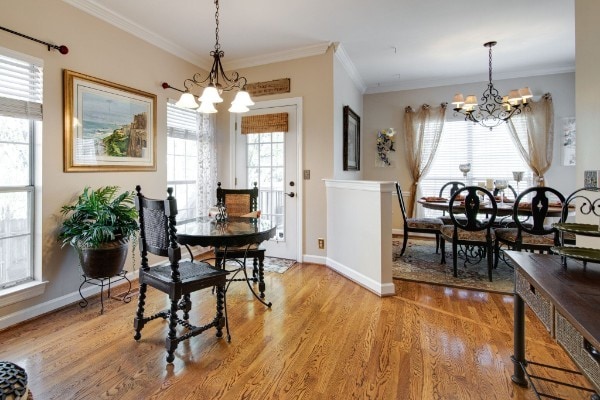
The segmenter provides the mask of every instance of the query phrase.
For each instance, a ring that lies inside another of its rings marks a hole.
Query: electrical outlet
[[[318,241],[318,245],[319,249],[324,249],[325,245],[324,240],[323,238],[319,238]]]

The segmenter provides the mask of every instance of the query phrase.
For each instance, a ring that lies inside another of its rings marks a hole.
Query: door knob
[[[289,192],[291,193],[283,193],[286,195],[290,197],[291,198],[295,197],[295,193],[293,192]]]

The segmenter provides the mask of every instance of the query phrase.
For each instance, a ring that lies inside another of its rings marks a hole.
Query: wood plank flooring
[[[211,330],[180,344],[173,365],[166,364],[164,346],[167,324],[161,320],[152,321],[144,328],[140,342],[134,341],[132,324],[137,298],[128,304],[113,300],[105,301],[105,315],[100,315],[99,297],[92,298],[87,308],[82,309],[76,304],[37,319],[0,332],[0,359],[15,362],[26,369],[35,399],[296,399],[534,399],[533,391],[512,385],[512,296],[478,292],[395,280],[397,291],[395,296],[382,299],[321,265],[298,264],[284,274],[266,273],[267,300],[274,302],[271,310],[254,300],[244,283],[233,284],[227,295],[232,342],[216,338]],[[534,316],[527,311],[527,359],[575,369],[565,352],[555,343]],[[212,318],[215,299],[209,289],[194,295],[193,320]],[[167,307],[167,299],[161,292],[148,288],[147,310],[156,311]],[[548,385],[548,392],[567,399],[586,399],[590,396]]]

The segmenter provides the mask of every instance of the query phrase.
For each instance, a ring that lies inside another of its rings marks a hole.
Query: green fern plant
[[[59,235],[63,247],[67,244],[81,248],[95,248],[101,244],[120,239],[128,240],[137,237],[138,226],[137,219],[138,215],[134,203],[134,191],[128,191],[118,194],[119,186],[104,186],[92,191],[91,187],[86,187],[75,202],[62,206],[61,212],[65,219],[62,224]]]

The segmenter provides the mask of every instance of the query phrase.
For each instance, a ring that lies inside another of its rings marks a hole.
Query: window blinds
[[[168,125],[167,127],[168,135],[172,137],[189,140],[196,140],[198,136],[198,131],[199,127],[198,118],[199,114],[194,110],[186,109],[178,107],[171,103],[167,103],[167,117]]]
[[[522,189],[531,185],[532,179],[532,172],[520,155],[509,136],[508,128],[504,123],[491,130],[466,121],[446,121],[434,160],[426,176],[420,184],[424,196],[437,196],[440,188],[447,181],[456,180],[476,185],[489,179],[507,179],[516,190],[516,183],[513,178],[512,171],[524,171],[523,180],[520,184]],[[471,170],[466,181],[458,166],[463,163],[471,163]],[[517,130],[520,136],[526,135],[526,128],[517,126]],[[512,118],[513,122],[516,126],[525,123],[523,119]],[[527,143],[526,137],[521,137],[522,142]]]
[[[0,115],[8,117],[21,118],[25,118],[33,120],[42,120],[42,104],[43,70],[41,61],[23,60],[0,54]],[[26,56],[23,56],[24,59],[30,59]]]

